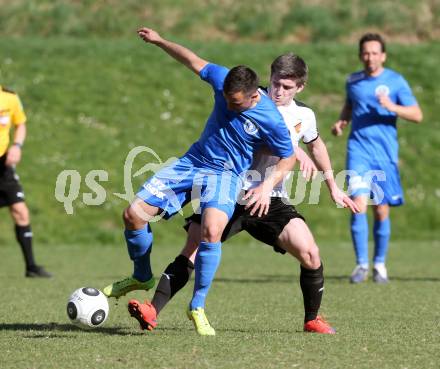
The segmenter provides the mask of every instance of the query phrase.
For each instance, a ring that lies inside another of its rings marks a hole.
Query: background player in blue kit
[[[337,136],[341,135],[344,128],[352,121],[352,126],[347,145],[347,166],[349,187],[354,200],[361,209],[361,214],[352,214],[351,229],[357,264],[350,278],[352,283],[359,283],[365,281],[368,275],[368,223],[366,211],[369,197],[373,201],[374,225],[373,231],[375,245],[373,275],[373,280],[378,283],[388,283],[388,277],[385,263],[390,235],[389,206],[398,206],[403,204],[403,196],[398,167],[398,146],[396,122],[398,117],[417,123],[422,122],[422,112],[406,80],[395,71],[383,67],[386,60],[386,49],[384,40],[380,35],[368,33],[359,40],[359,57],[364,66],[363,70],[349,75],[346,84],[346,100],[338,121],[332,126],[332,133]]]
[[[295,159],[293,148],[285,122],[270,98],[258,91],[258,77],[250,68],[243,66],[236,67],[230,70],[224,67],[209,63],[184,47],[164,39],[156,32],[148,28],[142,28],[137,32],[143,40],[159,47],[198,75],[212,86],[215,100],[214,108],[198,141],[192,145],[185,155],[171,165],[162,169],[145,183],[130,206],[124,211],[125,235],[129,254],[134,263],[134,272],[132,276],[105,287],[103,292],[109,297],[119,297],[132,290],[141,289],[148,290],[154,286],[154,279],[151,272],[150,257],[153,236],[148,222],[162,211],[165,217],[170,217],[191,200],[191,192],[195,186],[200,192],[200,204],[202,212],[201,241],[195,265],[195,283],[193,299],[190,304],[189,315],[204,316],[204,307],[206,296],[221,258],[221,235],[233,212],[242,183],[241,175],[250,167],[254,149],[264,144],[277,156],[281,158],[270,176],[250,193],[253,210],[262,215],[267,213],[270,201],[270,191],[294,165]]]

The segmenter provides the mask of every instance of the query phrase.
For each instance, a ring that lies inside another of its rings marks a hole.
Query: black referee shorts
[[[272,196],[268,214],[261,217],[254,215],[250,215],[250,209],[246,210],[244,205],[236,205],[235,210],[222,235],[222,243],[243,230],[247,232],[254,238],[264,243],[273,247],[275,251],[283,254],[287,252],[276,245],[280,234],[291,219],[298,218],[305,220],[303,216],[297,212],[294,206],[289,203],[287,199]],[[201,224],[201,214],[193,214],[187,218],[184,227],[187,232],[192,221]]]
[[[24,194],[23,189],[19,181],[19,178],[15,171],[14,167],[7,166],[5,165],[6,155],[0,157],[0,207],[10,206],[16,203],[24,201]]]

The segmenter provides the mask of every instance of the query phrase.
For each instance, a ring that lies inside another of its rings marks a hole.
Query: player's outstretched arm
[[[200,57],[190,50],[176,43],[167,40],[161,37],[157,32],[152,29],[145,27],[141,27],[137,32],[140,38],[142,38],[145,42],[153,44],[161,48],[172,57],[181,63],[186,66],[191,70],[198,75],[203,68],[208,62]]]
[[[328,188],[331,196],[334,202],[339,205],[345,208],[348,207],[354,213],[360,212],[359,208],[337,185],[334,178],[330,159],[325,143],[319,136],[317,139],[307,145],[310,153],[315,162],[317,166],[323,173],[325,177],[325,181]]]

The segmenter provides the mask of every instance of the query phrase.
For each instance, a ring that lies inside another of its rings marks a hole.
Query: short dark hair
[[[236,93],[241,92],[247,96],[253,94],[258,88],[259,84],[259,80],[258,76],[255,71],[248,67],[243,65],[238,65],[240,66],[233,67],[228,73],[224,81],[223,92],[228,95]]]
[[[359,54],[363,53],[362,52],[363,47],[364,43],[371,41],[376,41],[380,43],[382,52],[386,52],[386,45],[385,41],[381,35],[376,33],[367,33],[362,36],[359,42]]]
[[[308,67],[304,60],[299,56],[292,53],[287,53],[277,57],[271,64],[271,77],[276,75],[278,77],[282,79],[290,79],[295,80],[298,85],[303,85],[306,83],[308,76]]]

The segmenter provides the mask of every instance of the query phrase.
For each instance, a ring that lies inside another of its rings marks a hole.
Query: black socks
[[[169,264],[163,273],[156,289],[152,302],[158,314],[177,292],[185,286],[189,279],[194,269],[194,265],[189,259],[180,254],[171,264]],[[324,287],[323,264],[319,268],[315,270],[306,269],[301,265],[300,284],[303,295],[305,315],[304,322],[316,319],[321,303]]]
[[[194,269],[194,264],[186,257],[180,254],[165,270],[162,275],[155,292],[153,299],[151,303],[155,307],[157,314],[158,314],[177,292],[185,286],[189,279]]]
[[[21,247],[22,251],[25,261],[26,265],[26,269],[29,269],[35,266],[35,262],[33,254],[32,245],[32,231],[30,225],[24,226],[15,225],[16,238]]]
[[[301,265],[300,284],[303,295],[304,303],[305,317],[304,322],[316,319],[321,303],[324,286],[323,265],[321,264],[319,268],[315,270],[306,269]]]

